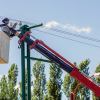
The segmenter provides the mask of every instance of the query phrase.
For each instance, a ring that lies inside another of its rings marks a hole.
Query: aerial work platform
[[[0,64],[3,64],[8,63],[9,59],[9,49],[10,43],[10,39],[4,32],[0,32]]]

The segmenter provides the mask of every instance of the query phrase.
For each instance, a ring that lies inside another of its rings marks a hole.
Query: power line
[[[100,40],[95,38],[85,36],[78,34],[76,34],[62,30],[54,28],[51,28],[50,30],[61,33],[73,36],[84,39],[90,40],[94,42],[100,42]]]
[[[9,17],[1,16],[0,17],[1,19],[8,18],[8,19],[13,21],[20,22],[32,25],[33,24],[35,24],[27,21],[14,19]]]
[[[90,40],[94,42],[100,42],[100,40],[98,39],[85,36],[77,34],[76,34],[62,30],[54,28],[50,28],[50,30],[61,33],[74,36],[77,37],[84,39]],[[82,43],[83,44],[92,45],[90,46],[100,47],[93,44],[83,42],[69,38],[57,35],[54,36],[59,37],[66,39],[65,38],[68,40],[70,40]],[[32,25],[33,23],[27,21],[21,20],[13,19],[9,17],[8,16],[9,19],[14,21],[21,22]],[[6,17],[4,16],[0,16],[1,19],[2,17],[2,19]],[[45,32],[43,31],[41,32],[47,33],[49,32]],[[50,33],[48,34],[55,35],[51,33]],[[48,27],[48,29],[49,29],[49,28]]]
[[[84,36],[79,34],[75,34],[70,32],[59,29],[55,28],[47,28],[50,30],[61,33],[74,36],[77,37],[89,40],[96,42],[100,42],[100,39],[98,39],[90,37]],[[14,21],[21,22],[32,25],[33,24],[35,24],[27,21],[14,19],[9,17],[9,19]],[[2,19],[6,17],[4,16],[0,16],[1,19],[2,17]]]
[[[36,31],[44,33],[57,37],[61,38],[72,41],[80,43],[88,46],[100,48],[100,46],[99,46],[85,42],[82,42],[78,40],[73,39],[62,36],[50,33],[51,32],[48,32],[40,30],[34,29]]]

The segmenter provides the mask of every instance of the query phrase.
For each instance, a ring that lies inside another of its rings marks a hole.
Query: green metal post
[[[27,96],[28,100],[31,100],[31,71],[30,58],[30,49],[28,45],[27,46],[27,77],[28,81],[27,86]]]
[[[25,45],[23,41],[21,44],[21,57],[22,71],[22,100],[26,100],[26,98],[25,95],[26,97],[25,92],[26,94],[25,89]],[[28,80],[27,89],[27,99],[30,100],[31,100],[31,73],[30,60],[30,49],[28,45],[27,46],[27,76]],[[22,35],[26,33],[24,32],[26,32],[33,28],[38,27],[44,25],[42,24],[38,24],[40,25],[36,25],[29,27],[28,25],[24,25],[21,27],[20,28],[21,33]],[[30,37],[29,36],[29,38],[30,38]]]
[[[39,58],[31,57],[30,56],[30,60],[42,61],[43,62],[54,63],[53,61],[48,60]],[[26,59],[29,57],[25,56]]]
[[[21,72],[22,76],[21,74],[22,78],[22,100],[25,100],[25,44],[26,43],[22,42],[21,47],[21,66],[22,64],[21,68],[22,74]]]

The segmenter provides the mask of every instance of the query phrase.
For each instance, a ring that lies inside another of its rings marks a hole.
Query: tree
[[[96,68],[95,73],[100,73],[100,63]],[[96,77],[95,80],[98,85],[100,85],[100,77]],[[96,97],[93,93],[93,100],[100,100],[100,97]]]
[[[42,62],[38,61],[34,64],[33,69],[33,74],[35,79],[33,83],[34,85],[33,91],[33,95],[32,100],[43,100],[44,96],[45,86],[46,79],[45,81],[45,76],[44,72],[45,66]]]
[[[66,96],[66,97],[70,99],[70,94],[72,91],[75,95],[76,100],[85,100],[83,99],[89,100],[90,96],[90,93],[89,88],[88,90],[85,86],[81,85],[79,81],[73,78],[68,74],[64,77],[63,86],[63,90]],[[89,73],[89,69],[88,64],[89,66],[90,61],[91,60],[87,59],[83,61],[79,64],[79,68],[80,72],[82,72],[86,74],[88,77]],[[77,66],[76,62],[75,65]]]
[[[18,69],[17,65],[16,64],[12,64],[8,72],[8,89],[9,93],[8,91],[9,97],[9,99],[12,100],[17,100],[18,96],[18,91],[19,90],[15,89],[15,87],[17,83]]]
[[[96,68],[95,73],[100,73],[100,63]],[[100,77],[97,77],[96,80],[97,83],[100,84]]]
[[[8,100],[9,99],[8,95],[8,91],[7,78],[4,74],[2,78],[1,77],[0,86],[0,100]]]
[[[71,88],[70,90],[71,84],[71,78],[68,73],[67,75],[65,75],[63,83],[63,91],[67,98],[71,97],[70,96]]]
[[[62,70],[57,66],[59,65],[57,65],[53,63],[53,64],[50,65],[50,77],[48,82],[47,83],[47,93],[45,97],[45,100],[61,100],[61,91],[62,79],[61,81]]]

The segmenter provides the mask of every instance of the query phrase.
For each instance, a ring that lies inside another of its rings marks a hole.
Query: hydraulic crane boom
[[[100,86],[96,85],[92,80],[83,74],[78,70],[79,69],[74,66],[76,65],[74,65],[64,58],[59,54],[45,44],[43,41],[39,40],[35,40],[35,41],[31,39],[27,36],[29,34],[27,31],[23,37],[19,34],[18,36],[20,39],[19,43],[20,42],[25,41],[29,45],[31,49],[33,48],[40,53],[49,59],[57,64],[64,70],[67,72],[73,77],[78,80],[84,85],[95,93],[96,96],[100,97]]]

